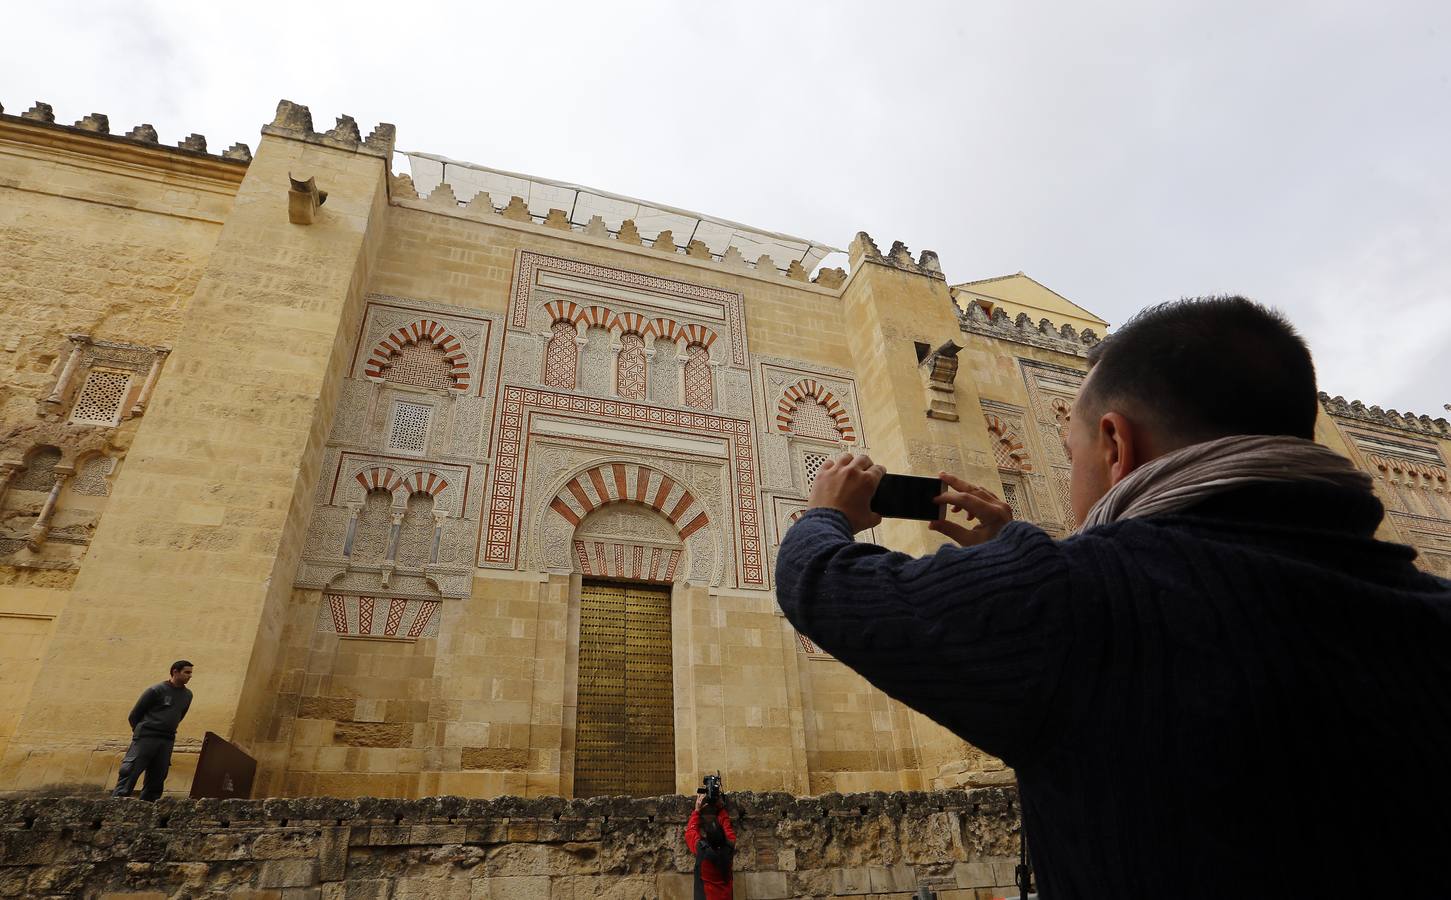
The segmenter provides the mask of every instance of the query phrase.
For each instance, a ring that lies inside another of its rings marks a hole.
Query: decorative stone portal
[[[575,760],[575,795],[581,797],[625,795],[654,796],[673,793],[675,787],[670,588],[586,580],[581,587],[577,718]]]

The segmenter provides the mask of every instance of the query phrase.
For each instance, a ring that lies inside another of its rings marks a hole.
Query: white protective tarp
[[[551,208],[565,211],[574,227],[582,229],[597,214],[611,233],[617,232],[623,221],[632,218],[643,240],[652,242],[662,230],[670,230],[675,244],[683,248],[693,240],[701,240],[718,259],[732,246],[751,264],[763,254],[769,256],[778,269],[785,271],[794,259],[808,272],[813,272],[825,256],[844,252],[810,240],[762,230],[725,220],[592,188],[494,169],[421,152],[402,152],[409,162],[412,180],[420,195],[427,195],[439,184],[447,181],[460,204],[467,203],[480,192],[487,192],[493,207],[504,208],[514,196],[522,197],[536,221],[543,221]]]

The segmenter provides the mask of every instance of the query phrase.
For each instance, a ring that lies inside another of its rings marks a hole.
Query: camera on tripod
[[[697,794],[705,794],[705,804],[718,804],[722,792],[720,771],[713,775],[708,774],[703,777],[703,786],[697,789]]]

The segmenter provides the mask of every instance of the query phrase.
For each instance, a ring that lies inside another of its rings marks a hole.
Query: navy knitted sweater
[[[1414,550],[1372,538],[1384,510],[1373,497],[1325,487],[1263,486],[1219,496],[1180,514],[1122,521],[1056,542],[1031,523],[1012,522],[994,540],[973,548],[947,546],[920,560],[854,539],[842,513],[811,510],[788,531],[779,552],[776,595],[798,630],[881,689],[1015,768],[1038,882],[1045,898],[1349,896],[1355,888],[1408,896],[1451,897],[1451,583],[1414,569]]]

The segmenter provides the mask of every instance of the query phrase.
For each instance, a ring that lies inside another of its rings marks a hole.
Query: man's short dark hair
[[[1086,407],[1096,413],[1122,403],[1124,413],[1144,416],[1146,427],[1185,444],[1238,434],[1287,435],[1312,439],[1318,405],[1314,367],[1308,346],[1282,314],[1238,295],[1187,299],[1160,304],[1141,311],[1088,353],[1092,376]]]
[[[193,667],[193,663],[186,660],[178,660],[171,665],[170,672],[173,674],[182,669],[190,667]]]

